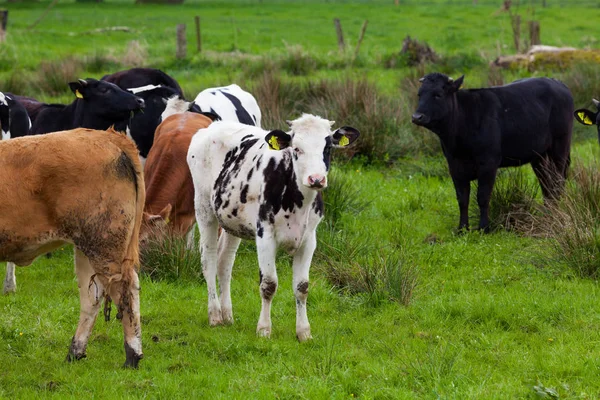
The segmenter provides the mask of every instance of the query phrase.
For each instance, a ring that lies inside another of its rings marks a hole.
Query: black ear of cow
[[[577,109],[579,110],[575,110],[574,115],[575,119],[580,123],[587,126],[594,125],[596,122],[598,114],[598,112],[595,113],[589,110],[585,109]]]
[[[360,135],[360,132],[356,129],[349,126],[345,126],[338,129],[333,133],[332,138],[332,142],[334,146],[339,147],[344,147],[349,145],[356,141]]]
[[[69,82],[69,86],[71,90],[76,96],[78,98],[83,98],[83,94],[82,94],[85,88],[85,86],[80,82],[83,80],[80,80],[76,82]]]
[[[265,141],[269,144],[270,149],[275,150],[281,150],[286,148],[291,145],[292,137],[288,134],[280,130],[274,130],[265,135]]]
[[[462,75],[462,76],[455,80],[456,81],[451,82],[451,85],[452,91],[458,91],[462,85],[464,80],[464,75]]]
[[[210,112],[202,112],[201,110],[200,114],[205,116],[212,120],[213,122],[216,121],[221,121],[222,119],[218,114]]]
[[[198,105],[193,101],[189,103],[188,107],[188,111],[191,112],[198,113],[202,113],[202,111]]]

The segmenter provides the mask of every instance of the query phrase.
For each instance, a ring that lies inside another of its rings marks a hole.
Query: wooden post
[[[201,40],[200,21],[200,17],[195,15],[196,38],[197,42],[197,52],[200,53],[202,49]]]
[[[176,58],[181,59],[185,58],[186,56],[186,49],[187,45],[186,40],[186,25],[184,24],[178,24],[177,27],[177,45]]]
[[[354,57],[355,58],[358,56],[359,50],[365,34],[367,28],[368,22],[368,20],[365,20],[362,26],[360,34],[358,40],[355,50]]]
[[[515,49],[518,54],[520,50],[520,31],[521,19],[520,15],[515,15],[511,17],[513,18],[512,19],[513,37]]]
[[[334,21],[335,26],[337,35],[339,51],[344,52],[345,48],[345,44],[342,29],[340,20],[337,18],[335,18]]]
[[[540,22],[538,21],[529,21],[530,44],[532,46],[541,44],[540,31]]]
[[[395,5],[398,6],[399,6],[399,0],[394,0]]]
[[[0,42],[4,42],[6,35],[6,30],[8,18],[8,10],[2,9],[4,10],[0,10]]]

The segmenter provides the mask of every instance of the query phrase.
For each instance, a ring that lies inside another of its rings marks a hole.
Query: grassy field
[[[491,71],[487,63],[501,53],[513,53],[507,14],[494,15],[499,2],[485,1],[402,1],[398,8],[390,1],[274,2],[274,1],[187,2],[182,6],[131,5],[121,1],[96,4],[60,2],[32,32],[26,29],[43,11],[48,2],[7,4],[10,11],[9,37],[0,47],[0,90],[15,89],[50,101],[70,101],[62,82],[84,76],[96,77],[135,65],[157,66],[176,77],[190,96],[205,87],[236,82],[252,88],[272,125],[303,111],[319,112],[359,128],[368,144],[354,160],[337,156],[331,177],[332,187],[325,191],[327,220],[319,227],[319,244],[312,267],[308,310],[314,340],[300,345],[295,338],[295,304],[291,288],[291,258],[281,254],[278,265],[280,287],[273,304],[273,335],[268,341],[254,335],[260,307],[256,253],[253,243],[242,244],[234,267],[232,289],[235,325],[209,329],[206,288],[200,276],[200,266],[177,279],[142,276],[141,304],[144,357],[137,371],[123,370],[122,328],[118,321],[98,321],[88,345],[88,359],[69,364],[64,361],[78,318],[78,294],[70,246],[17,271],[18,293],[0,297],[0,398],[305,398],[442,399],[567,398],[589,399],[600,398],[600,292],[594,271],[599,271],[600,217],[592,217],[591,242],[586,274],[570,263],[554,238],[502,230],[486,236],[476,232],[457,235],[458,211],[451,181],[434,135],[411,126],[407,118],[414,106],[415,82],[423,72],[441,68],[454,75],[466,73],[469,88],[531,75],[556,75],[570,84],[579,107],[588,105],[592,96],[600,94],[600,71],[596,64],[555,71]],[[545,44],[595,47],[599,9],[596,2],[548,1],[549,8],[535,8]],[[428,43],[447,60],[434,66],[386,68],[385,61],[398,52],[406,33]],[[600,159],[595,130],[577,127],[573,154],[574,188],[584,167],[593,172]],[[364,18],[370,21],[359,59],[337,51],[332,19],[339,16],[352,49]],[[188,59],[174,60],[175,24],[188,23]],[[205,54],[193,54],[193,15],[201,15]],[[110,26],[128,26],[135,31],[98,34],[84,32]],[[510,193],[513,175],[502,173],[501,181]],[[529,167],[524,167],[524,181],[535,183]],[[553,212],[533,211],[543,221]],[[579,186],[572,190],[575,198],[583,193]],[[539,193],[533,196],[539,209],[542,203]],[[279,97],[267,92],[276,87]]]

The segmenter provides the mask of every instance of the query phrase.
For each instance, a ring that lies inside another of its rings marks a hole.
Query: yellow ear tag
[[[83,99],[83,95],[78,91],[80,90],[76,90],[75,93],[76,97],[80,99]]]
[[[268,142],[269,146],[272,150],[280,150],[280,147],[276,136],[272,135]]]
[[[350,141],[349,141],[348,137],[344,135],[340,140],[339,142],[339,146],[344,146],[348,145]]]
[[[579,112],[578,115],[581,121],[586,125],[593,125],[593,121],[583,112]]]

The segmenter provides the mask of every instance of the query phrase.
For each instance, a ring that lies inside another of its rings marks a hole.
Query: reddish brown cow
[[[36,257],[68,243],[75,245],[75,266],[80,294],[80,319],[67,356],[69,361],[85,358],[87,343],[105,291],[117,304],[123,327],[126,357],[125,366],[136,367],[142,356],[139,304],[139,282],[136,268],[139,264],[138,239],[142,220],[145,195],[142,169],[135,144],[125,136],[114,131],[99,131],[79,128],[74,130],[35,136],[29,136],[0,142],[0,157],[3,167],[0,179],[0,261],[8,261],[23,266],[31,264]]]
[[[141,237],[146,238],[150,232],[152,227],[166,221],[170,231],[175,235],[181,237],[187,234],[195,222],[194,199],[194,189],[191,175],[186,159],[189,146],[193,136],[200,129],[208,127],[212,121],[203,115],[189,112],[172,115],[165,119],[156,129],[154,143],[148,155],[144,170],[146,189],[145,217]]]

